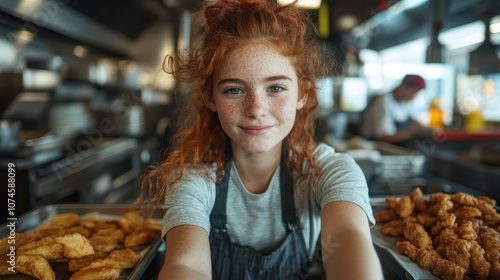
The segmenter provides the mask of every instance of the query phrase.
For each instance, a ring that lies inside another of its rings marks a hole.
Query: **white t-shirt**
[[[321,209],[331,201],[349,201],[361,207],[367,215],[369,226],[373,226],[375,222],[369,201],[368,190],[364,175],[359,167],[351,157],[345,154],[336,153],[333,148],[325,144],[320,144],[314,151],[323,170],[318,183],[314,191],[310,189],[300,192],[294,189],[295,204],[299,219],[299,226],[302,230],[305,242],[311,258],[315,257],[315,248],[320,231],[321,219]],[[230,176],[226,209],[227,223],[227,231],[233,243],[253,248],[258,251],[265,252],[277,247],[285,237],[286,231],[282,222],[279,171],[279,166],[273,176],[267,191],[261,194],[252,194],[247,191],[240,179],[237,170],[233,164]],[[209,233],[211,228],[209,217],[215,202],[215,182],[192,170],[182,181],[180,186],[170,195],[166,197],[164,207],[166,211],[164,217],[162,234],[164,235],[171,229],[180,225],[193,225],[201,227]],[[215,176],[215,169],[210,175]]]
[[[364,137],[368,139],[377,139],[384,136],[396,134],[397,130],[395,122],[404,122],[408,120],[412,117],[413,103],[412,101],[403,101],[399,102],[395,100],[392,93],[385,94],[375,97],[370,103],[364,114],[363,122],[361,132]]]

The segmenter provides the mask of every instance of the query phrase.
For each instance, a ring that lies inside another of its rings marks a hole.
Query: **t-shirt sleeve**
[[[162,236],[165,236],[168,231],[177,226],[184,225],[194,225],[205,229],[209,234],[210,230],[210,221],[209,216],[215,201],[215,184],[209,179],[201,175],[192,173],[186,175],[177,188],[171,193],[166,196],[164,207],[165,213],[163,220]]]
[[[363,173],[361,169],[357,164],[352,157],[346,154],[335,153],[334,149],[322,143],[317,149],[318,161],[323,168],[318,184],[315,191],[316,195],[316,200],[321,209],[329,203],[335,201],[345,201],[353,203],[359,206],[366,213],[370,227],[375,226],[375,221],[369,199],[367,184]]]

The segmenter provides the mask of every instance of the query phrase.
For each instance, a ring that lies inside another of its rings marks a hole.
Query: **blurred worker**
[[[432,129],[423,125],[416,120],[412,119],[411,113],[413,109],[413,100],[419,91],[425,88],[425,80],[419,75],[408,74],[403,79],[400,85],[395,88],[392,92],[375,97],[370,102],[364,113],[361,131],[362,136],[368,139],[387,142],[397,144],[403,144],[417,137],[431,135]]]

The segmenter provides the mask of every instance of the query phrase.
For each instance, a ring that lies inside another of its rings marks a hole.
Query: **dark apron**
[[[399,131],[404,130],[409,128],[411,124],[411,119],[409,118],[405,121],[394,121],[395,126],[397,131]]]
[[[233,280],[268,279],[272,280],[289,279],[307,279],[309,263],[307,251],[301,230],[298,228],[293,195],[292,179],[284,161],[282,157],[280,171],[281,206],[283,222],[287,232],[285,239],[275,250],[269,253],[263,254],[251,248],[232,243],[226,231],[226,204],[231,165],[230,159],[225,162],[225,174],[222,180],[216,183],[216,197],[215,204],[210,216],[211,225],[210,240],[212,267],[212,280]]]

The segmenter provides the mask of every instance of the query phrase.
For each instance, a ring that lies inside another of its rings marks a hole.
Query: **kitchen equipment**
[[[484,75],[489,74],[496,73],[500,71],[500,61],[497,55],[497,46],[492,43],[490,36],[490,32],[489,28],[491,19],[493,15],[486,11],[483,15],[483,19],[485,26],[485,31],[484,42],[476,49],[470,53],[469,62],[469,75]]]
[[[19,133],[21,124],[19,121],[11,120],[0,120],[0,154],[5,155],[15,153],[20,144]]]
[[[35,228],[51,217],[57,215],[71,212],[81,216],[86,215],[103,214],[107,217],[116,217],[117,219],[127,212],[133,210],[132,205],[126,204],[117,204],[113,205],[105,204],[59,204],[57,205],[49,205],[38,207],[23,215],[17,218],[16,223],[16,232],[27,232]],[[122,273],[119,279],[140,279],[157,253],[159,247],[162,241],[159,234],[150,246],[139,252],[141,258],[136,266],[132,269],[125,269]],[[67,263],[53,263],[51,264],[57,276],[57,279],[68,279],[71,274],[67,267]],[[16,274],[14,275],[8,275],[0,276],[1,280],[14,279],[34,279],[22,274]],[[5,223],[0,230],[0,239],[10,234],[10,230]],[[159,210],[154,212],[152,218],[160,222],[163,216],[163,211]]]

